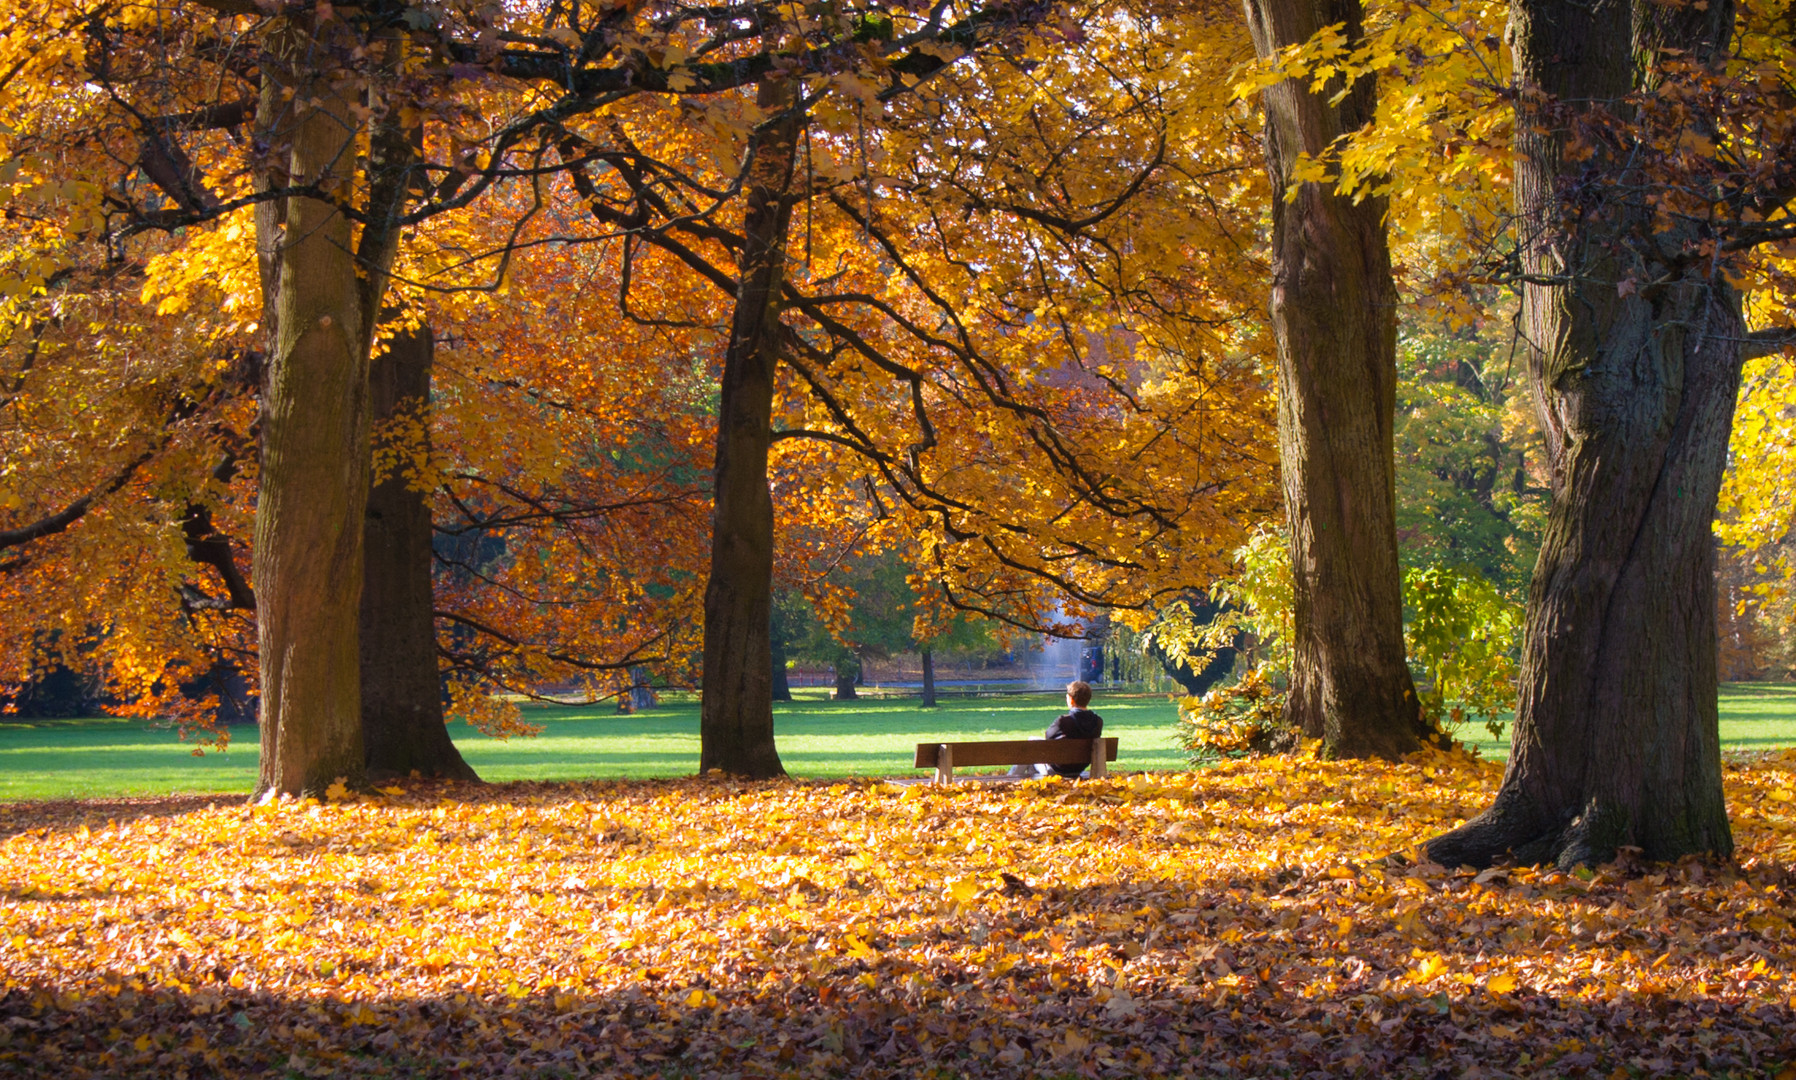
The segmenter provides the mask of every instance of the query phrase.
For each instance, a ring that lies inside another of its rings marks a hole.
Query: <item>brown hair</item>
[[[1083,681],[1074,680],[1067,685],[1066,692],[1073,705],[1078,708],[1083,708],[1090,703],[1092,695],[1092,689],[1089,684]]]

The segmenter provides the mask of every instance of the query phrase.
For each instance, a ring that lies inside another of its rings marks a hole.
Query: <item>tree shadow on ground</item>
[[[112,822],[119,823],[147,819],[175,818],[210,806],[244,802],[245,796],[238,794],[191,794],[187,795],[126,796],[98,799],[69,799],[0,803],[0,841],[24,833],[43,831],[74,831],[84,827],[97,830]]]
[[[985,983],[945,969],[926,980],[885,983],[874,972],[850,970],[809,979],[669,987],[646,980],[607,994],[487,992],[373,999],[248,992],[207,981],[209,973],[193,972],[191,987],[149,986],[129,977],[98,986],[18,986],[0,997],[0,1074],[12,1076],[569,1076],[718,1077],[728,1076],[977,1077],[1079,1076],[1226,1077],[1775,1076],[1784,1062],[1796,1016],[1784,1007],[1743,1008],[1715,1001],[1619,1004],[1518,996],[1490,1023],[1467,1023],[1487,1012],[1481,1004],[1443,994],[1374,1009],[1294,997],[1266,986],[1230,994],[1102,1001],[1081,988],[1050,989],[1030,975]]]
[[[1422,986],[1409,977],[1417,950],[1453,957],[1455,970],[1501,951],[1506,922],[1471,925],[1455,916],[1478,890],[1510,887],[1431,867],[1391,869],[1428,888],[1431,900],[1401,929],[1369,925],[1358,940],[1342,940],[1304,903],[1331,895],[1340,880],[1289,871],[1218,879],[1199,888],[1162,878],[1040,889],[1021,882],[982,890],[983,907],[947,905],[918,941],[869,937],[864,953],[801,941],[803,957],[723,965],[696,976],[645,968],[618,987],[522,988],[505,971],[452,962],[453,971],[418,970],[422,983],[466,983],[465,991],[404,994],[405,972],[387,972],[381,993],[257,990],[256,974],[182,957],[177,971],[113,972],[18,982],[0,998],[0,1075],[326,1076],[1361,1077],[1663,1076],[1780,1077],[1792,1059],[1796,1013],[1786,1006],[1679,985],[1649,996],[1600,991],[1600,982],[1497,994],[1475,985]],[[1631,949],[1658,948],[1658,928],[1644,923],[1636,931],[1548,944],[1593,973]],[[969,943],[1016,939],[1029,927],[1067,934],[1065,943],[997,967],[968,966]],[[592,890],[595,910],[622,903],[743,902],[729,892]],[[1652,878],[1618,873],[1612,881],[1565,878],[1594,911]],[[1131,909],[1177,890],[1188,903],[1166,918]],[[1726,947],[1766,949],[1746,932],[1695,954],[1706,963]],[[1097,944],[1114,955],[1113,969],[1078,962],[1073,952]],[[1172,923],[1199,931],[1167,945]],[[778,907],[778,892],[751,902]],[[474,903],[491,889],[469,886]]]

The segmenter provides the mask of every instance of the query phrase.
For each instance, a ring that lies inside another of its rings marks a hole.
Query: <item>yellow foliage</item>
[[[1304,79],[1315,91],[1343,93],[1351,81],[1367,76],[1377,80],[1377,120],[1342,139],[1322,157],[1300,163],[1293,178],[1299,182],[1334,181],[1345,194],[1389,199],[1389,222],[1402,285],[1428,290],[1428,301],[1442,305],[1454,321],[1475,321],[1481,311],[1479,299],[1442,286],[1461,283],[1507,227],[1514,110],[1502,93],[1510,78],[1508,49],[1501,44],[1510,5],[1499,0],[1452,0],[1448,3],[1420,3],[1415,0],[1375,0],[1367,4],[1365,35],[1358,47],[1350,49],[1342,26],[1331,26],[1269,61],[1244,65],[1233,82],[1236,95],[1245,100],[1285,78]]]

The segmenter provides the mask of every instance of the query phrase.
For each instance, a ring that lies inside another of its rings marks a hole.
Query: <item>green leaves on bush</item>
[[[1291,567],[1284,530],[1260,529],[1235,554],[1239,575],[1213,585],[1212,596],[1231,607],[1203,626],[1169,608],[1150,631],[1167,652],[1196,659],[1243,636],[1243,666],[1235,678],[1200,697],[1186,697],[1180,704],[1180,739],[1196,758],[1264,750],[1281,746],[1280,722],[1289,681],[1294,623]],[[1406,645],[1426,720],[1453,735],[1468,721],[1481,721],[1494,738],[1502,738],[1515,697],[1523,607],[1476,568],[1465,565],[1427,565],[1405,571]]]
[[[1430,566],[1408,569],[1404,578],[1406,606],[1410,614],[1405,632],[1409,659],[1418,676],[1418,692],[1426,717],[1451,733],[1469,720],[1481,720],[1494,738],[1502,738],[1506,727],[1505,715],[1514,708],[1518,670],[1516,659],[1523,620],[1522,604],[1507,596],[1476,570],[1465,566]]]

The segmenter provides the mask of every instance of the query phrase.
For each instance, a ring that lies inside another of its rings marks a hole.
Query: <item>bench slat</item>
[[[950,743],[952,766],[956,768],[1002,765],[1031,764],[1087,764],[1093,759],[1092,739],[1033,740]],[[939,743],[920,743],[916,745],[915,768],[937,768]],[[1102,740],[1105,744],[1105,761],[1116,761],[1118,738],[1108,737]]]

